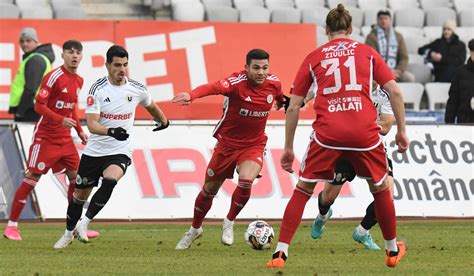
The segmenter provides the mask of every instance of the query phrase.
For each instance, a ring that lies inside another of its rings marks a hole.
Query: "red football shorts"
[[[388,173],[387,156],[382,142],[373,149],[366,151],[344,150],[331,149],[320,146],[312,137],[307,150],[307,151],[302,161],[300,169],[300,179],[306,182],[333,182],[335,170],[337,160],[344,159],[350,162],[353,166],[357,175],[362,178],[371,179],[376,184],[380,184]]]
[[[225,145],[224,143],[217,143],[216,147],[214,148],[214,152],[210,161],[207,168],[206,175],[206,180],[222,180],[228,178],[232,179],[233,177],[235,168],[245,161],[253,161],[258,163],[262,168],[266,142],[264,143],[242,149],[235,149]]]
[[[53,144],[46,140],[42,139],[41,141],[36,141],[30,146],[29,157],[27,163],[28,170],[36,174],[46,174],[50,168],[54,173],[58,173],[64,170],[69,171],[74,171],[78,169],[80,159],[76,148],[72,141],[62,145]]]

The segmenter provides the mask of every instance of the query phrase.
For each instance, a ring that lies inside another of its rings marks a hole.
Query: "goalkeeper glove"
[[[169,126],[170,122],[168,119],[166,124],[165,124],[158,119],[154,119],[156,128],[153,129],[154,133],[155,131],[159,131],[165,129]]]
[[[121,127],[116,127],[118,128],[109,128],[107,132],[107,135],[112,137],[116,139],[116,140],[123,141],[127,140],[129,137],[129,135],[125,129]]]
[[[286,113],[288,109],[290,104],[290,100],[291,98],[285,95],[283,95],[284,99],[283,105],[285,113]],[[301,107],[301,108],[305,106],[305,103],[303,102],[300,107]]]

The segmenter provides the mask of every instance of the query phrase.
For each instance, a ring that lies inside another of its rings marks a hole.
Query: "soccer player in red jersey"
[[[63,45],[62,57],[64,64],[48,73],[44,78],[40,90],[36,96],[35,111],[41,116],[34,129],[33,142],[30,147],[26,175],[15,194],[9,219],[4,235],[9,240],[22,240],[18,228],[18,219],[26,203],[27,198],[43,174],[52,169],[54,173],[61,173],[64,169],[69,181],[68,200],[71,200],[74,189],[79,161],[79,156],[71,136],[70,128],[75,128],[83,144],[87,143],[88,138],[82,129],[76,113],[78,96],[83,84],[83,79],[76,73],[82,58],[82,44],[75,40],[68,40]]]
[[[238,185],[233,193],[230,209],[223,223],[222,243],[229,245],[234,243],[233,226],[236,217],[248,201],[251,194],[251,188],[254,180],[259,176],[263,163],[264,151],[267,139],[264,132],[269,112],[276,103],[278,108],[282,106],[284,100],[279,79],[274,75],[268,73],[269,69],[269,54],[261,49],[254,49],[247,52],[245,70],[233,74],[229,77],[216,82],[200,86],[189,93],[179,93],[173,98],[173,102],[186,105],[199,98],[210,95],[225,95],[224,114],[214,130],[213,135],[217,140],[213,155],[208,165],[203,188],[196,198],[192,225],[177,244],[176,249],[188,249],[194,240],[202,236],[203,230],[201,226],[206,215],[211,207],[213,199],[226,178],[232,178],[236,169],[239,175]]]
[[[289,172],[293,172],[292,165],[294,159],[293,142],[298,119],[300,106],[307,94],[310,87],[314,83],[315,99],[314,106],[317,116],[313,124],[313,132],[307,151],[300,167],[299,180],[292,196],[288,203],[283,217],[278,244],[275,253],[267,264],[269,268],[284,268],[288,253],[288,247],[300,223],[306,203],[311,197],[317,182],[332,182],[334,175],[336,162],[341,159],[349,161],[353,166],[357,175],[368,179],[370,189],[374,197],[375,213],[384,237],[386,252],[386,265],[392,267],[396,266],[407,250],[405,243],[396,241],[396,224],[394,203],[386,181],[388,170],[386,154],[379,134],[380,128],[377,124],[377,112],[370,98],[373,79],[388,92],[397,123],[397,133],[395,137],[399,152],[405,152],[409,142],[406,135],[403,100],[401,92],[392,73],[379,54],[369,46],[352,40],[348,37],[352,32],[351,22],[352,18],[343,5],[339,5],[330,11],[326,19],[326,31],[330,41],[309,54],[303,62],[295,78],[291,101],[286,116],[286,130],[285,149],[281,159],[282,168]]]

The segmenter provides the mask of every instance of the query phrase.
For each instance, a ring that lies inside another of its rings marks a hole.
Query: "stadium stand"
[[[352,25],[359,28],[362,27],[364,16],[364,14],[362,10],[358,8],[354,7],[348,7],[349,12],[350,11],[352,18]]]
[[[418,0],[388,0],[388,2],[390,9],[395,10],[404,9],[415,8],[420,8]]]
[[[443,7],[450,8],[453,6],[451,1],[449,0],[420,0],[421,6],[423,9],[427,9],[437,7]]]
[[[459,25],[465,27],[467,27],[474,26],[474,16],[473,7],[462,10],[460,10],[459,15]]]
[[[264,7],[264,3],[263,0],[234,0],[234,5],[237,9],[241,9],[245,7]]]
[[[418,111],[420,110],[420,105],[424,91],[424,87],[422,84],[418,83],[399,83],[400,88],[403,94],[404,101],[405,103],[405,107],[407,110]]]
[[[53,17],[53,11],[50,5],[45,5],[43,6],[26,6],[21,8],[21,18],[26,19],[52,19]]]
[[[364,10],[364,26],[369,26],[369,27],[376,24],[377,22],[377,15],[378,11],[382,10],[388,10],[384,7],[371,7],[370,9]],[[391,13],[393,14],[392,10]]]
[[[435,7],[427,9],[426,10],[426,26],[442,26],[445,21],[450,20],[456,20],[456,12],[452,9],[444,7]]]
[[[423,83],[431,82],[433,78],[430,67],[424,64],[417,64],[409,63],[408,66],[407,70],[415,75],[415,82]]]
[[[425,85],[427,96],[428,96],[429,110],[435,111],[438,110],[445,110],[446,105],[449,95],[449,89],[451,84],[449,83],[432,82],[430,83],[426,83]]]
[[[282,8],[276,8],[272,10],[271,15],[271,21],[275,23],[292,23],[296,24],[301,23],[301,11],[297,9],[285,7],[280,7]]]
[[[20,11],[19,7],[13,4],[9,3],[0,3],[0,18],[12,18],[12,19],[21,17],[20,16]]]
[[[345,4],[343,5],[347,6],[357,7],[357,4],[358,0],[327,0],[328,7],[332,9],[333,8],[337,6],[340,3]]]
[[[269,10],[259,6],[260,7],[244,7],[239,9],[240,13],[240,22],[253,23],[266,23],[270,22],[271,14]]]
[[[407,8],[405,9],[400,9],[395,11],[394,18],[394,25],[397,26],[403,26],[421,28],[423,27],[425,18],[425,13],[422,9],[412,8]]]
[[[191,3],[178,3],[172,4],[172,14],[173,20],[180,21],[204,21],[205,13],[204,5],[198,1],[199,2]]]
[[[265,5],[268,9],[287,8],[294,8],[294,1],[292,0],[265,0]]]
[[[325,26],[325,22],[327,14],[330,10],[324,7],[320,7],[316,9],[308,8],[306,8],[302,9],[302,23],[311,23],[316,24],[320,26]]]
[[[211,8],[218,6],[232,7],[232,1],[230,0],[202,0],[202,2],[206,8],[206,9]]]
[[[295,4],[296,8],[301,9],[318,9],[322,7],[325,7],[325,0],[295,0]]]
[[[207,20],[213,22],[213,21],[222,22],[238,22],[239,20],[239,11],[236,9],[231,7],[225,6],[221,6],[217,5],[219,6],[214,6],[211,8],[207,8],[206,10]]]

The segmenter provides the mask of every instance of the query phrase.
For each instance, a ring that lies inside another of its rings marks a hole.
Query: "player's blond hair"
[[[331,33],[346,31],[351,27],[352,17],[349,12],[350,11],[346,10],[343,4],[338,4],[338,6],[330,11],[327,16],[326,19],[326,25],[330,32]]]

